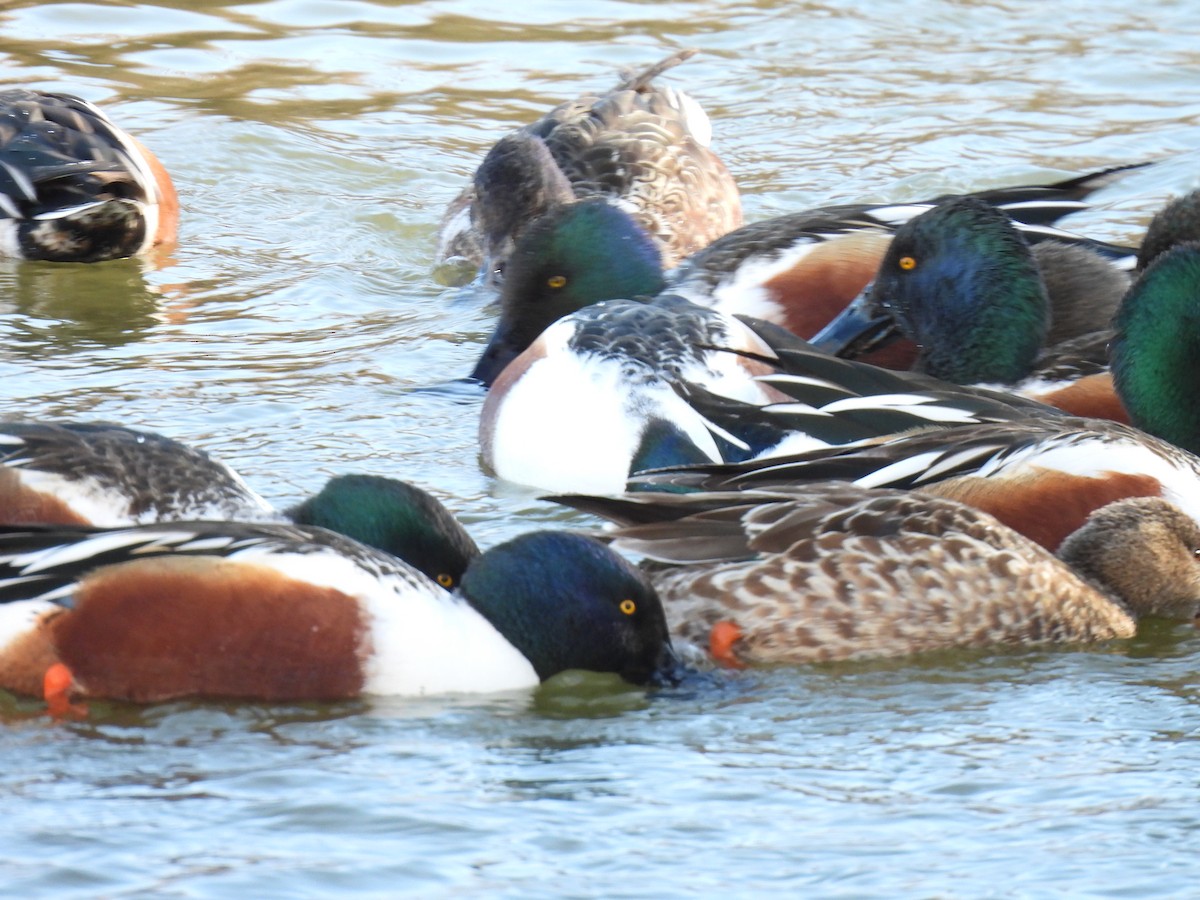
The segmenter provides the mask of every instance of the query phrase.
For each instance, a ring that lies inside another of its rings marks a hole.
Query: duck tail
[[[616,90],[631,90],[641,93],[647,92],[650,88],[650,82],[664,72],[680,64],[698,53],[700,48],[683,48],[654,64],[641,70],[622,69],[621,74],[623,79]]]

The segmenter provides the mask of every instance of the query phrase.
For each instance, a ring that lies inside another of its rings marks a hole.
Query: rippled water
[[[711,111],[718,148],[744,188],[749,219],[827,202],[913,198],[1154,158],[1160,165],[1129,177],[1071,225],[1101,238],[1134,241],[1157,205],[1200,179],[1200,21],[1184,2],[716,2],[244,2],[9,2],[0,8],[1,82],[72,91],[101,103],[156,151],[175,176],[184,207],[180,247],[151,267],[128,261],[88,267],[25,264],[0,268],[0,413],[116,420],[159,429],[221,455],[273,500],[294,501],[335,472],[370,469],[425,484],[458,510],[484,545],[543,523],[586,521],[481,475],[476,460],[477,395],[429,389],[469,371],[494,315],[431,277],[432,238],[441,211],[492,139],[564,98],[614,83],[614,71],[689,45],[706,51],[671,74]],[[739,673],[652,697],[594,678],[505,697],[276,707],[177,703],[143,709],[96,703],[86,723],[51,724],[32,702],[0,695],[0,880],[9,896],[620,896],[779,893],[831,896],[1179,896],[1195,893],[1200,775],[1196,677],[1200,640],[1190,628],[1162,628],[1125,643],[1074,653],[947,654],[915,662]]]

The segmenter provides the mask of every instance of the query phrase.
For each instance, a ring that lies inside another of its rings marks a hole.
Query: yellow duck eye
[[[552,275],[547,279],[547,284],[550,288],[557,289],[564,287],[566,285],[567,281],[566,277],[562,275]]]
[[[454,579],[450,574],[444,573],[439,573],[436,577],[437,583],[443,587],[449,589],[454,585]]]
[[[905,256],[898,259],[898,264],[901,269],[905,271],[911,271],[916,267],[917,263],[914,257],[909,256]]]
[[[622,613],[626,615],[633,615],[636,611],[637,607],[635,602],[631,599],[622,599],[619,605],[619,608]]]

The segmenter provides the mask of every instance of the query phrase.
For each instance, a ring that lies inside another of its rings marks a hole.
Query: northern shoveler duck
[[[838,205],[790,214],[747,225],[726,235],[667,274],[668,289],[696,302],[772,321],[805,338],[810,338],[856,297],[875,275],[897,227],[952,196],[947,195],[915,203]],[[1036,246],[1051,279],[1058,270],[1066,272],[1076,264],[1068,247],[1080,246],[1103,256],[1118,271],[1134,266],[1134,250],[1089,239],[1052,227],[1060,217],[1087,207],[1086,198],[1144,163],[1114,168],[1047,185],[1020,186],[978,191],[967,194],[1006,211],[1029,242]],[[1061,326],[1068,330],[1077,298],[1059,277],[1050,298]],[[895,345],[872,352],[867,361],[896,368],[908,367],[914,356],[911,346]],[[1088,331],[1092,326],[1084,321],[1075,326]]]
[[[957,198],[934,207],[899,228],[872,285],[813,340],[818,347],[852,358],[865,346],[874,346],[900,334],[920,347],[916,369],[958,384],[979,384],[1017,391],[1080,415],[1130,421],[1108,374],[1113,319],[1127,296],[1130,309],[1124,319],[1151,318],[1150,305],[1186,332],[1190,310],[1166,298],[1177,290],[1195,290],[1179,265],[1155,277],[1154,282],[1129,288],[1128,280],[1101,258],[1080,247],[1059,248],[1075,257],[1070,270],[1060,266],[1056,273],[1078,299],[1072,305],[1090,324],[1091,334],[1080,335],[1075,322],[1066,336],[1055,328],[1043,273],[1051,273],[1001,211],[971,198]],[[1139,273],[1170,245],[1200,238],[1200,191],[1172,203],[1152,221],[1154,249],[1139,253]],[[1155,354],[1164,347],[1165,332],[1154,326]]]
[[[762,457],[739,463],[700,464],[666,468],[631,476],[630,485],[633,489],[677,492],[755,490],[829,480],[848,481],[860,486],[916,489],[963,502],[988,512],[1012,528],[1052,551],[1097,508],[1120,499],[1144,496],[1163,497],[1200,523],[1200,458],[1137,429],[1114,422],[1068,416],[1047,407],[1048,414],[1033,413],[1007,422],[932,427],[796,454]],[[744,415],[769,417],[769,408],[743,405]]]
[[[343,475],[330,479],[320,492],[288,510],[277,510],[249,487],[236,472],[204,452],[153,432],[104,423],[59,423],[0,421],[0,525],[49,524],[115,527],[173,521],[208,520],[293,523],[328,528],[401,558],[444,586],[457,585],[478,548],[462,526],[440,502],[417,487],[395,479],[363,474]]]
[[[110,531],[54,527],[24,531],[0,529],[0,687],[23,694],[45,694],[53,711],[68,712],[72,698],[97,698],[149,702],[181,697],[240,698],[272,701],[346,698],[366,694],[423,694],[502,691],[530,687],[568,668],[612,672],[638,684],[674,676],[675,660],[661,606],[652,587],[637,569],[593,538],[558,532],[532,532],[492,548],[472,561],[458,592],[450,592],[396,558],[324,529],[266,524],[203,522],[158,524]]]
[[[91,262],[137,255],[155,246],[175,241],[179,212],[178,200],[169,174],[154,155],[94,105],[72,95],[23,89],[0,90],[0,255],[26,259]]]
[[[645,69],[625,76],[614,90],[564,103],[535,122],[502,139],[489,151],[470,184],[451,204],[443,220],[437,255],[439,264],[455,257],[467,259],[489,275],[502,272],[514,241],[528,224],[558,205],[597,196],[628,211],[671,265],[742,223],[741,203],[736,184],[711,147],[711,123],[697,102],[681,91],[652,83],[657,76],[694,55],[698,51],[687,48]]]
[[[1090,642],[1132,636],[1142,615],[1191,620],[1200,609],[1200,525],[1159,497],[1122,500],[1099,509],[1052,554],[972,506],[918,492],[859,488],[848,484],[816,483],[783,490],[751,490],[729,494],[633,494],[616,498],[570,497],[555,499],[614,520],[620,527],[604,535],[618,547],[644,556],[676,640],[709,650],[716,661],[731,665],[817,662],[899,656],[948,648]]]
[[[1021,419],[1036,411],[1054,412],[1039,403],[1017,396],[948,385],[919,374],[888,370],[819,353],[783,329],[745,317],[731,317],[664,294],[651,302],[605,301],[558,320],[506,369],[487,394],[480,417],[481,459],[485,469],[503,479],[548,490],[611,493],[623,490],[630,473],[662,466],[747,459],[834,445],[928,425]],[[770,415],[738,413],[767,403]]]
[[[726,436],[714,429],[675,392],[673,385],[682,380],[701,382],[715,391],[756,404],[783,397],[754,377],[769,372],[770,348],[737,319],[668,296],[651,303],[612,301],[591,305],[554,323],[503,371],[487,395],[480,417],[481,460],[485,469],[505,480],[550,490],[621,490],[630,472],[672,463],[720,460],[746,447],[736,442],[722,446]],[[746,354],[721,352],[725,347],[743,350]]]
[[[876,272],[897,224],[933,206],[934,202],[902,206],[854,205],[820,209],[750,226],[723,238],[672,273],[664,273],[658,247],[625,212],[595,200],[553,209],[528,227],[514,247],[500,294],[500,316],[494,334],[471,376],[487,385],[544,330],[561,317],[596,302],[614,299],[648,299],[666,290],[704,306],[732,314],[747,314],[770,321],[808,338],[852,301]],[[1054,198],[1061,189],[1072,198],[1080,183],[1109,183],[1111,172],[1041,188],[1013,188],[982,192],[980,196],[999,205],[1007,197],[1030,214],[1029,192]],[[1085,247],[1109,250],[1133,265],[1133,250],[1106,245],[1054,230],[1057,245],[1070,240]],[[916,353],[910,348],[870,360],[901,368],[910,365]],[[741,274],[729,284],[708,277],[723,266],[736,266]],[[771,225],[782,221],[779,241],[791,249],[772,257]],[[1064,293],[1050,298],[1053,305],[1076,306],[1075,298]],[[1040,228],[1029,234],[1047,239],[1046,229]]]

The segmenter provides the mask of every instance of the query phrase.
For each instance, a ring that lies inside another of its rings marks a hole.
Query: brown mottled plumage
[[[651,578],[662,598],[673,634],[706,647],[718,622],[736,626],[733,654],[743,663],[801,663],[897,656],[944,648],[1088,642],[1133,636],[1139,615],[1191,618],[1200,606],[1200,527],[1189,517],[1159,498],[1124,500],[1099,510],[1063,546],[1060,559],[979,510],[950,500],[912,492],[864,489],[841,483],[818,483],[781,491],[678,495],[631,494],[623,498],[565,498],[567,502],[627,524],[609,535],[617,547],[654,559]]]
[[[450,205],[441,224],[437,262],[459,257],[500,270],[521,228],[557,204],[599,195],[629,212],[643,229],[659,243],[667,267],[742,223],[739,191],[725,166],[708,146],[710,125],[701,107],[683,92],[650,84],[652,79],[695,54],[695,49],[681,50],[652,66],[624,77],[617,87],[601,95],[588,95],[560,105],[537,121],[500,140],[482,162],[471,183]]]

